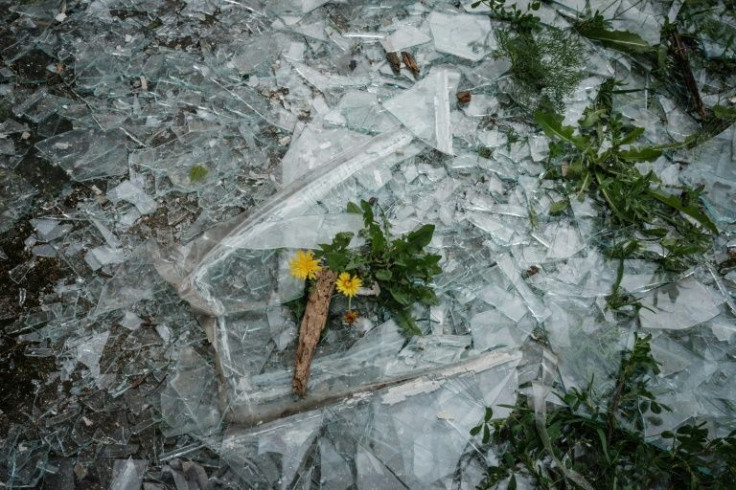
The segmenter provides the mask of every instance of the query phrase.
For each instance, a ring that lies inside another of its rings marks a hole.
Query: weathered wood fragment
[[[317,281],[309,296],[300,327],[298,344],[296,353],[294,374],[292,385],[294,393],[300,396],[306,395],[308,382],[314,350],[318,344],[322,331],[326,324],[330,303],[337,277],[337,273],[327,268],[323,268],[318,274]]]

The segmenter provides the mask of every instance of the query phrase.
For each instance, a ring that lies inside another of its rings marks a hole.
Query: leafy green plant
[[[633,66],[645,69],[652,78],[650,91],[666,93],[671,97],[701,125],[699,130],[680,141],[670,144],[667,148],[693,148],[723,131],[735,121],[722,104],[708,108],[701,98],[699,85],[692,73],[699,68],[705,69],[711,78],[720,79],[724,88],[731,85],[729,79],[736,68],[736,30],[733,26],[734,10],[724,2],[715,4],[709,0],[686,0],[682,5],[674,21],[665,17],[660,32],[661,44],[651,45],[639,35],[629,31],[611,29],[611,22],[598,11],[569,17],[573,30],[581,36],[610,49],[614,49],[629,56]],[[719,55],[707,54],[701,47],[705,45],[711,45],[710,51]]]
[[[330,244],[320,244],[320,250],[315,251],[315,257],[319,259],[332,270],[351,273],[354,277],[358,277],[365,286],[377,290],[377,302],[384,308],[390,311],[406,335],[420,335],[421,331],[412,315],[412,309],[415,303],[430,305],[437,304],[438,300],[431,283],[434,277],[442,271],[438,264],[442,256],[427,252],[426,247],[433,237],[434,225],[426,224],[403,236],[392,237],[390,223],[382,208],[375,202],[362,200],[359,204],[350,202],[347,207],[348,212],[362,214],[364,227],[360,234],[365,240],[365,244],[356,251],[348,248],[354,236],[351,232],[337,233]]]
[[[617,275],[610,294],[607,298],[608,307],[619,312],[629,311],[633,316],[637,316],[643,306],[638,300],[631,295],[626,293],[621,286],[624,273],[624,261],[635,254],[639,250],[640,246],[639,242],[635,240],[618,242],[609,249],[607,255],[611,258],[618,260]]]
[[[685,0],[678,12],[676,21],[681,24],[684,29],[702,40],[719,45],[721,49],[720,55],[717,59],[720,63],[733,65],[736,54],[736,28],[733,24],[736,20],[736,4],[731,0],[727,0],[723,2],[714,2],[710,0]]]
[[[591,18],[579,18],[573,25],[574,30],[582,36],[594,41],[601,43],[603,46],[626,53],[654,56],[658,52],[656,48],[650,45],[639,35],[628,31],[620,31],[610,29],[610,24],[597,10]]]
[[[498,462],[487,467],[485,477],[478,488],[495,488],[505,480],[509,488],[516,488],[516,476],[531,479],[537,488],[585,488],[592,484],[599,489],[633,488],[696,488],[723,489],[732,488],[736,472],[736,430],[725,437],[710,439],[704,423],[686,424],[676,430],[661,432],[662,442],[656,444],[645,440],[642,431],[646,424],[659,425],[661,411],[669,411],[668,407],[658,402],[649,387],[650,378],[659,372],[659,364],[651,355],[650,336],[637,336],[632,350],[623,352],[621,363],[612,388],[601,396],[592,388],[593,382],[583,389],[564,390],[557,394],[563,405],[549,405],[543,425],[528,396],[521,396],[506,419],[493,419],[493,409],[487,408],[483,420],[470,431],[473,436],[481,435],[483,447],[494,450]],[[577,481],[570,479],[570,475],[578,476]],[[561,462],[562,468],[554,461]]]
[[[192,166],[189,170],[189,174],[190,182],[194,183],[197,182],[203,181],[206,177],[208,173],[208,169],[202,165],[198,164]]]
[[[717,227],[703,211],[700,203],[703,187],[675,186],[664,186],[652,171],[642,175],[635,163],[655,160],[662,152],[654,146],[632,146],[643,133],[644,129],[626,124],[619,114],[613,112],[611,102],[616,82],[610,79],[603,85],[595,102],[585,110],[577,129],[562,124],[562,118],[551,112],[538,111],[535,115],[536,122],[551,139],[547,178],[562,180],[567,184],[566,193],[582,200],[587,196],[594,198],[607,210],[605,221],[611,231],[610,244],[627,241],[627,257],[639,256],[657,261],[667,270],[682,271],[697,262],[698,254],[709,250],[712,245],[712,235],[718,233]],[[647,242],[656,242],[662,247],[662,254],[644,251],[639,245]],[[569,197],[552,205],[551,214],[564,213]]]
[[[510,72],[514,80],[523,88],[525,97],[534,100],[541,96],[539,103],[547,104],[559,110],[563,107],[563,98],[573,92],[583,77],[581,69],[582,63],[582,45],[573,33],[552,27],[546,27],[533,30],[516,31],[512,29],[503,29],[498,31],[497,36],[500,50],[511,62]]]
[[[540,25],[540,19],[532,13],[538,11],[542,3],[538,1],[530,2],[524,12],[515,5],[509,7],[505,6],[506,0],[479,0],[471,4],[471,8],[476,8],[480,5],[483,4],[489,7],[491,11],[490,16],[497,20],[510,23],[518,32],[530,31],[538,29]]]
[[[496,20],[507,23],[509,28],[498,30],[496,35],[499,45],[499,54],[508,58],[511,62],[510,74],[518,85],[516,96],[522,99],[522,104],[535,107],[539,104],[550,105],[558,110],[562,108],[562,99],[573,91],[583,77],[580,67],[582,66],[582,46],[574,32],[543,25],[534,13],[540,8],[540,1],[531,2],[523,12],[516,5],[506,6],[504,0],[485,0],[473,3],[475,7],[483,3],[491,9],[490,16]]]

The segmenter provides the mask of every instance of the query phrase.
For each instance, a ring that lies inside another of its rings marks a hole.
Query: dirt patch
[[[6,437],[11,424],[15,423],[22,424],[28,424],[28,417],[32,412],[32,407],[36,392],[42,381],[48,377],[49,373],[55,369],[55,358],[34,358],[25,356],[25,345],[10,337],[0,334],[0,409],[2,413],[0,420],[0,438]]]

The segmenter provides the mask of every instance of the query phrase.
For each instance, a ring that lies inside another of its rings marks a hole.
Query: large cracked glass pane
[[[705,322],[717,316],[721,312],[719,305],[723,303],[724,299],[718,292],[709,290],[699,282],[693,279],[687,279],[676,284],[655,290],[644,298],[642,302],[645,308],[641,313],[642,327],[652,329],[670,329],[679,330],[695,326]]]
[[[413,488],[446,487],[461,481],[466,483],[474,478],[458,470],[458,461],[473,454],[477,449],[466,434],[482,415],[486,404],[514,403],[517,378],[516,368],[520,355],[499,351],[480,356],[474,360],[395,384],[381,387],[344,401],[334,401],[322,408],[315,408],[249,429],[234,428],[227,431],[218,450],[244,481],[256,486],[275,486],[288,489],[306,478],[308,483],[312,469],[320,468],[320,478],[313,482],[333,488],[345,488],[351,485],[367,489],[405,487]],[[500,408],[499,413],[504,415],[507,409]]]
[[[457,88],[460,74],[455,71],[441,68],[434,70],[410,89],[385,102],[384,107],[396,117],[404,126],[421,139],[444,153],[453,154],[452,131],[450,117],[450,101]]]
[[[435,47],[437,51],[453,55],[473,61],[478,61],[485,57],[490,51],[496,48],[495,38],[491,34],[491,25],[488,17],[475,15],[459,14],[454,15],[437,12],[432,12],[427,20],[429,24]]]

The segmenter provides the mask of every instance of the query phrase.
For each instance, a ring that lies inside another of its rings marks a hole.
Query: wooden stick
[[[307,386],[314,350],[319,341],[322,331],[326,324],[330,303],[337,277],[337,273],[327,268],[323,268],[318,274],[317,282],[309,297],[301,323],[295,361],[295,368],[292,384],[293,392],[300,396],[305,396],[307,392]]]

